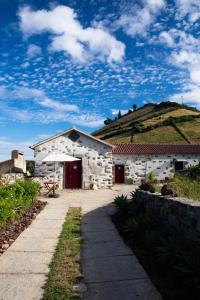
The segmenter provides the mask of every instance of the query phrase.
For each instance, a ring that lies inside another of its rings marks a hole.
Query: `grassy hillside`
[[[148,104],[130,113],[125,115],[108,125],[94,132],[93,135],[98,137],[111,143],[125,143],[129,142],[142,143],[200,143],[200,112],[190,107],[169,102],[165,102],[158,104]]]

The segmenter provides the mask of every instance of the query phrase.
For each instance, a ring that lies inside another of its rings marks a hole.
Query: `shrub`
[[[170,266],[168,267],[175,266],[175,265],[177,261],[177,256],[178,258],[181,252],[181,246],[175,239],[171,238],[167,239],[163,238],[162,241],[162,245],[155,247],[155,253],[157,262],[161,265]]]
[[[8,184],[0,188],[0,228],[4,226],[6,222],[10,220],[15,218],[24,212],[30,204],[31,204],[36,200],[39,193],[40,185],[36,182],[33,181],[29,179],[30,180],[18,180],[14,183],[12,184]]]
[[[154,172],[150,172],[148,175],[148,180],[151,184],[156,183],[157,183],[157,181],[156,176]]]
[[[177,195],[173,189],[169,184],[164,184],[162,188],[161,189],[161,195],[164,196],[169,196],[176,197]]]
[[[139,185],[139,189],[144,191],[148,191],[152,193],[155,193],[155,188],[151,183],[146,181],[142,181],[140,187]]]
[[[123,195],[115,197],[114,202],[114,203],[119,210],[120,214],[125,216],[126,214],[127,216],[128,208],[128,200],[127,196],[126,196],[122,194]]]
[[[190,178],[191,176],[191,179],[198,180],[196,179],[200,179],[200,161],[199,164],[195,166],[193,166],[188,169],[188,174]]]
[[[143,239],[144,244],[145,248],[146,248],[150,251],[154,252],[155,247],[156,247],[160,244],[162,243],[162,238],[160,232],[156,229],[152,229],[154,228],[150,229],[149,229],[145,231]]]
[[[145,216],[144,214],[140,214],[139,216],[136,216],[133,218],[128,219],[124,227],[124,231],[130,235],[137,239],[141,239],[141,238],[145,233],[146,230],[151,228],[152,227],[152,223],[150,219]]]

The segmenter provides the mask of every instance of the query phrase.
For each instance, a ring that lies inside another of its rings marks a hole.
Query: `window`
[[[80,136],[77,132],[73,131],[75,132],[71,132],[68,137],[70,139],[74,142],[78,140],[80,137]]]
[[[184,169],[184,162],[182,161],[175,161],[175,171],[180,171]]]

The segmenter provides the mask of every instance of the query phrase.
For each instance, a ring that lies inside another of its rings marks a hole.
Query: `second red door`
[[[124,173],[124,165],[115,165],[115,183],[124,183],[124,176],[125,178]]]

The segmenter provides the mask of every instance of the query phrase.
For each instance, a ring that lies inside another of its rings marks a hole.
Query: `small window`
[[[175,164],[175,171],[180,171],[184,169],[184,162],[182,161],[176,161]]]
[[[70,133],[68,137],[68,138],[74,142],[78,140],[80,137],[80,135],[76,132],[74,131]]]

